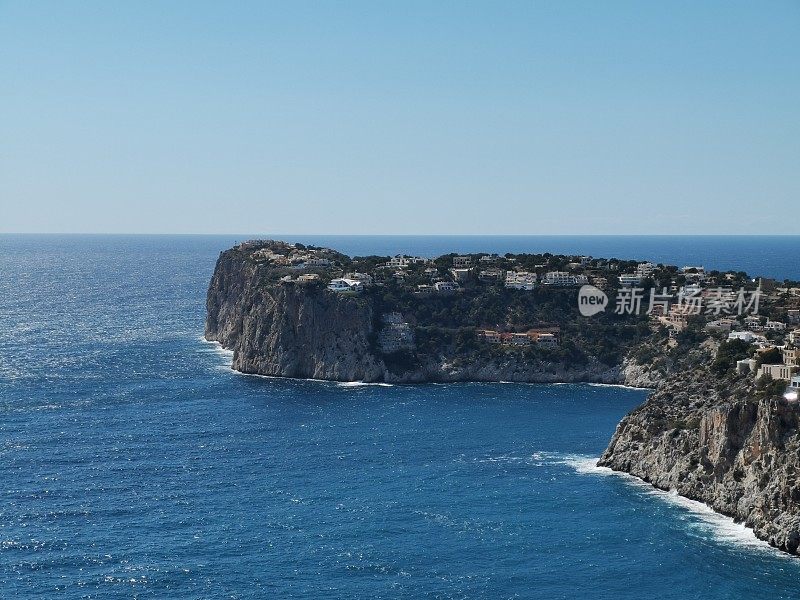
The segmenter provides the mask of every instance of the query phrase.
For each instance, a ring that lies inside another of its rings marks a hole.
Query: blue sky
[[[0,232],[525,234],[734,234],[797,233],[800,191],[800,2],[779,2],[286,2],[0,2]]]

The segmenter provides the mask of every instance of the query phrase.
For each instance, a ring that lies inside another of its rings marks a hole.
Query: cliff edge
[[[797,402],[790,402],[767,386],[759,388],[746,377],[717,378],[707,367],[714,357],[709,354],[695,366],[667,377],[646,402],[623,418],[598,464],[633,475],[663,490],[673,490],[685,497],[699,501],[753,529],[757,537],[786,552],[797,554],[800,543],[800,484],[798,466],[800,462],[800,412]]]

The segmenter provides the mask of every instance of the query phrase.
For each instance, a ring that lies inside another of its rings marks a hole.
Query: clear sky
[[[0,0],[0,231],[6,232],[598,234],[797,233],[800,214],[800,1],[470,2],[45,2]]]

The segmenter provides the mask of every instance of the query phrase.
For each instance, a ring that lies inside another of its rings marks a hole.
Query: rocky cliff
[[[797,554],[800,543],[800,484],[798,466],[800,459],[800,412],[797,404],[755,388],[747,379],[720,380],[710,375],[707,365],[701,363],[695,368],[668,376],[645,403],[627,415],[619,425],[599,464],[634,475],[660,489],[673,490],[683,496],[700,501],[752,528],[757,536],[784,551]]]
[[[296,286],[264,283],[260,267],[239,253],[228,251],[219,258],[207,295],[206,339],[219,342],[223,347],[234,351],[232,368],[245,373],[300,378],[326,379],[341,381],[380,381],[386,367],[369,351],[373,317],[371,307],[357,298],[327,293],[315,286]]]
[[[624,373],[620,365],[607,365],[591,357],[580,364],[548,360],[523,360],[510,353],[489,358],[445,345],[410,367],[400,369],[386,362],[375,347],[376,324],[380,321],[370,297],[343,295],[329,292],[319,285],[287,285],[268,279],[268,272],[245,252],[234,249],[221,253],[208,290],[205,337],[234,352],[232,367],[244,373],[274,376],[345,381],[385,382],[466,381],[565,382],[636,383],[643,381],[639,372],[629,367]]]

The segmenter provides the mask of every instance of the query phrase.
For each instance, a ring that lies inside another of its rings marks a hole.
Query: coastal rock
[[[241,251],[229,250],[220,255],[208,290],[205,337],[234,352],[232,368],[245,373],[273,376],[348,381],[407,383],[475,381],[503,381],[537,383],[569,382],[628,383],[632,385],[650,380],[631,364],[624,375],[619,366],[609,366],[591,358],[579,365],[553,361],[517,359],[512,355],[489,359],[445,348],[439,353],[408,369],[391,369],[375,350],[373,342],[377,321],[373,306],[368,298],[326,292],[320,285],[287,285],[265,281],[265,273]]]
[[[370,307],[356,298],[330,294],[312,286],[260,285],[258,266],[231,253],[223,255],[218,262],[207,296],[206,338],[234,351],[232,368],[245,373],[287,377],[369,382],[382,380],[385,368],[369,351],[369,337],[372,332],[373,315]]]
[[[692,372],[672,376],[642,405],[622,420],[599,464],[640,478],[663,490],[673,490],[685,497],[700,501],[753,529],[757,537],[784,551],[796,554],[800,543],[800,483],[798,479],[798,463],[800,459],[800,411],[797,404],[778,398],[761,397],[751,385],[741,383],[728,385],[713,380],[707,369],[701,367]]]

